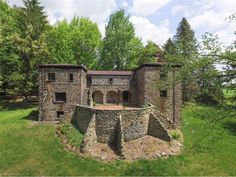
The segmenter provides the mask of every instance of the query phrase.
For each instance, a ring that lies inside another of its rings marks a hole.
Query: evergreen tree
[[[24,7],[15,9],[17,10],[16,16],[17,22],[17,26],[19,30],[17,34],[14,39],[15,45],[18,46],[15,51],[19,58],[21,64],[20,71],[23,75],[23,79],[20,85],[21,89],[23,95],[27,96],[28,94],[32,94],[37,92],[37,81],[38,75],[37,68],[38,64],[47,62],[48,56],[48,50],[46,42],[46,38],[45,34],[48,24],[46,16],[44,11],[38,0],[24,0]]]
[[[174,41],[176,48],[176,54],[177,54],[174,61],[180,64],[182,64],[182,68],[181,72],[182,78],[183,102],[189,101],[193,98],[193,94],[195,91],[194,84],[191,78],[192,74],[194,74],[192,70],[190,70],[190,66],[198,57],[198,50],[197,41],[195,37],[194,31],[192,30],[190,25],[185,17],[184,16],[178,26],[176,34],[174,37]]]
[[[40,36],[43,33],[49,28],[49,24],[47,18],[47,16],[44,10],[44,7],[40,5],[40,4],[39,0],[24,0],[24,6],[23,8],[19,8],[19,12],[16,18],[17,18],[18,22],[18,26],[20,30],[22,36],[26,36],[28,35],[27,30],[28,32],[28,26],[30,25],[32,26],[32,30],[33,32],[31,37],[33,40],[37,40]]]
[[[183,64],[193,59],[197,56],[198,52],[197,48],[198,48],[197,44],[197,40],[196,40],[194,31],[192,30],[190,25],[185,17],[183,17],[179,25],[178,26],[176,34],[174,37],[174,38],[176,49],[177,54],[181,56],[181,61],[178,62],[181,62]]]
[[[177,54],[176,47],[173,41],[169,38],[165,44],[164,45],[163,50],[163,54],[165,58],[166,59],[172,61],[174,60]]]
[[[102,69],[106,69],[113,70],[111,69],[120,70],[124,70],[125,66],[128,62],[132,52],[131,42],[132,43],[135,36],[134,28],[133,24],[129,21],[129,16],[126,16],[124,10],[120,10],[111,15],[107,26],[106,27],[105,37],[103,41],[103,46],[101,56],[100,65]]]

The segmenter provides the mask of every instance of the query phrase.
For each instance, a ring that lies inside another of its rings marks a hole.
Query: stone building
[[[67,119],[71,119],[77,105],[93,107],[94,103],[99,104],[114,104],[142,108],[149,103],[153,105],[153,114],[157,116],[161,123],[167,128],[181,127],[181,84],[175,78],[181,66],[176,64],[156,63],[147,63],[132,71],[93,71],[87,70],[85,66],[62,64],[47,64],[39,66],[39,118],[40,121],[57,121],[61,116]]]
[[[172,138],[169,132],[173,129],[181,126],[181,85],[177,78],[178,73],[181,65],[167,64],[163,62],[157,63],[147,63],[132,71],[93,71],[87,70],[84,66],[63,64],[61,65],[55,64],[39,65],[39,121],[58,121],[59,119],[74,120],[80,130],[85,135],[81,147],[81,151],[90,155],[95,153],[100,145],[107,145],[113,149],[114,153],[123,158],[127,158],[134,156],[128,153],[130,147],[129,143],[135,142],[140,140],[142,144],[146,142],[150,147],[149,138],[154,138],[155,141],[161,141],[156,144],[165,142],[170,144],[166,145],[165,150],[172,148],[173,144]]]

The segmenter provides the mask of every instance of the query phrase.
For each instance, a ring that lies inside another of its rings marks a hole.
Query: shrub
[[[69,123],[65,123],[67,124],[64,124],[60,127],[60,131],[66,138],[71,146],[78,147],[80,147],[80,145],[83,139],[83,134],[71,124]]]
[[[180,138],[180,133],[175,131],[171,133],[172,138],[177,140],[178,139]]]

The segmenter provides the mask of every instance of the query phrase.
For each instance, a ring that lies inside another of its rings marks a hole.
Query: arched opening
[[[117,92],[113,91],[109,91],[107,94],[107,103],[110,104],[118,104],[118,96]]]
[[[122,100],[124,104],[130,104],[131,102],[131,95],[129,91],[124,91],[122,94]]]
[[[92,95],[93,101],[94,102],[98,104],[103,104],[103,93],[99,91],[95,91],[95,93],[94,91]]]

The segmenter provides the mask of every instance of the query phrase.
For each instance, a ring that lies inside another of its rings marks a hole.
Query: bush
[[[178,140],[180,137],[180,133],[175,131],[171,133],[172,138]]]
[[[71,146],[78,147],[80,147],[80,145],[83,139],[83,134],[78,130],[71,124],[69,123],[65,123],[67,124],[63,124],[60,128],[60,131],[66,138]]]

